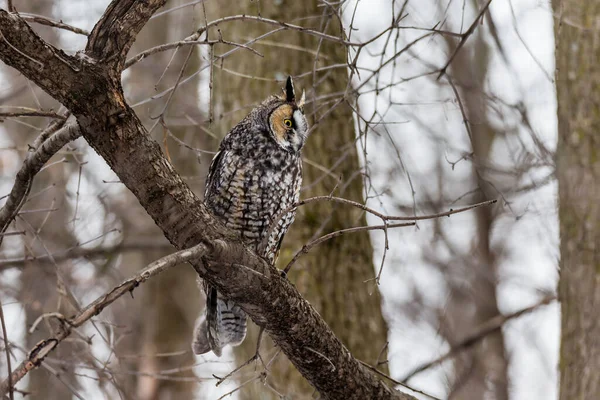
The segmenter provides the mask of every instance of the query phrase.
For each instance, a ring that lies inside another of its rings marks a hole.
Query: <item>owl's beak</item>
[[[301,150],[305,142],[306,138],[304,135],[294,130],[294,134],[292,138],[289,143],[291,148],[291,152],[297,153]]]

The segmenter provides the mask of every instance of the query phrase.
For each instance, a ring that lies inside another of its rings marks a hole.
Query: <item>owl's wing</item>
[[[205,194],[204,192],[205,199],[213,186],[218,179],[220,168],[220,164],[221,164],[225,154],[228,151],[224,150],[219,150],[215,155],[212,160],[210,165],[206,183],[205,186]]]
[[[275,246],[272,250],[273,254],[273,263],[274,265],[279,256],[283,240],[288,229],[291,224],[295,218],[296,211],[295,209],[291,211],[292,215],[291,221],[286,225],[282,226],[282,233],[279,238]],[[298,173],[293,183],[293,195],[292,204],[297,203],[299,199],[301,186],[302,182],[302,163],[300,158],[298,164]]]

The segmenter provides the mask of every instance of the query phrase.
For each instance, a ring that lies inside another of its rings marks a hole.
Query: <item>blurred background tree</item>
[[[600,118],[598,111],[600,78],[595,61],[600,54],[597,44],[600,34],[597,29],[597,22],[600,17],[600,4],[591,2],[561,0],[552,2],[559,19],[555,27],[557,40],[556,59],[556,80],[558,103],[558,120],[557,173],[559,189],[559,208],[561,243],[561,271],[558,289],[562,307],[561,322],[560,377],[560,399],[587,398],[596,398],[600,396],[600,375],[594,372],[600,368],[600,326],[598,322],[600,298],[600,253],[597,246],[600,241],[600,159],[598,155],[600,144],[598,133]]]
[[[35,181],[31,187],[28,202],[14,223],[15,230],[28,232],[12,250],[23,253],[47,254],[78,243],[71,229],[74,223],[74,211],[69,201],[66,187],[72,174],[77,174],[80,158],[77,153],[59,155],[54,166],[49,166]],[[72,294],[76,282],[72,279],[73,265],[69,260],[56,260],[40,264],[34,261],[26,262],[18,279],[14,284],[2,285],[2,291],[22,305],[23,330],[31,330],[25,335],[24,348],[30,348],[47,337],[47,327],[56,327],[56,322],[50,317],[41,320],[42,315],[53,312],[69,315],[78,310],[79,304]],[[28,396],[33,399],[62,399],[70,397],[80,388],[74,372],[74,363],[88,361],[91,356],[89,346],[71,341],[53,355],[56,362],[45,364],[31,375],[28,388]],[[3,66],[0,72],[11,85],[1,96],[0,104],[16,105],[25,109],[52,109],[57,110],[61,105],[18,73]],[[46,125],[47,118],[32,117],[24,120],[5,120],[5,130],[8,140],[13,143],[15,161],[19,164],[27,153],[28,146]],[[53,17],[55,13],[53,1],[40,2],[24,0],[20,5],[22,12]],[[62,45],[57,31],[40,25],[36,31],[42,38],[55,45]],[[21,356],[18,351],[13,349],[15,356]]]

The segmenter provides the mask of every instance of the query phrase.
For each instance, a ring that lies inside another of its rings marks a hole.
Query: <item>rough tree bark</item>
[[[575,0],[554,0],[556,44],[556,82],[558,102],[558,123],[557,172],[559,191],[559,213],[561,245],[560,278],[558,290],[561,307],[560,394],[560,400],[600,399],[600,248],[600,135],[600,73],[598,69],[600,34],[598,21],[600,17],[600,3],[595,1]]]
[[[76,116],[81,132],[90,145],[101,155],[176,247],[181,249],[202,243],[211,251],[201,260],[194,260],[192,264],[201,277],[244,308],[254,321],[266,331],[302,374],[326,398],[407,398],[412,397],[390,389],[356,360],[334,335],[322,319],[296,289],[271,266],[245,248],[234,234],[215,221],[166,159],[156,142],[152,141],[138,118],[125,102],[120,83],[120,77],[127,53],[137,34],[155,11],[164,4],[165,0],[139,2],[132,0],[114,0],[91,32],[84,54],[71,56],[41,40],[19,16],[0,9],[0,26],[4,39],[0,44],[0,59],[22,73],[64,105]],[[7,206],[12,206],[13,197],[9,196]]]
[[[348,83],[348,73],[345,67],[347,47],[339,43],[330,43],[296,32],[282,32],[257,43],[255,47],[264,57],[242,50],[226,60],[215,62],[213,84],[216,130],[219,135],[223,134],[247,113],[248,107],[270,94],[281,91],[282,83],[273,80],[290,75],[305,75],[296,79],[297,90],[306,90],[308,105],[306,111],[309,121],[314,128],[303,152],[304,162],[302,198],[330,194],[336,188],[335,195],[363,203],[363,183],[355,144],[356,137],[351,107],[339,95],[332,104],[323,99],[335,93],[343,93]],[[380,295],[373,282],[364,283],[374,277],[373,253],[368,232],[360,232],[324,243],[300,259],[293,267],[290,278],[355,357],[374,365],[386,359],[387,326],[382,316]],[[319,232],[323,234],[355,226],[367,226],[364,212],[352,207],[334,206],[324,201],[299,208],[295,222],[285,238],[278,265],[283,269],[298,250]],[[325,8],[320,0],[303,1],[260,1],[260,16],[280,21],[292,21],[302,18],[305,26],[338,37],[342,36],[339,6]],[[277,391],[293,398],[305,398],[315,391],[282,355],[270,367],[268,381]],[[226,24],[219,28],[226,39],[242,43],[249,38],[257,37],[272,29],[256,24],[244,25]],[[239,14],[257,14],[256,3],[215,5],[207,8],[210,19]],[[239,364],[245,361],[256,352],[257,330],[251,330],[248,338],[235,353]],[[260,382],[242,387],[242,398],[279,398]],[[340,65],[344,67],[308,74],[313,68]],[[273,354],[268,343],[263,341],[264,354]],[[230,110],[240,110],[234,113],[221,114]],[[387,372],[387,367],[383,363],[382,371]],[[217,46],[217,54],[224,50]],[[267,78],[262,81],[250,77]]]

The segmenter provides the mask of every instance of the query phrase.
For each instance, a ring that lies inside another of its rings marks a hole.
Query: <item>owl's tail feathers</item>
[[[246,323],[246,314],[238,305],[224,298],[218,293],[216,289],[209,287],[208,289],[206,307],[206,313],[200,317],[196,326],[192,348],[195,354],[203,354],[212,350],[217,356],[221,356],[223,347],[227,345],[237,346],[242,343],[246,335],[247,324]]]
[[[197,322],[196,327],[194,333],[194,338],[192,344],[192,349],[195,354],[203,354],[212,351],[208,340],[207,325],[205,313],[202,313]]]

